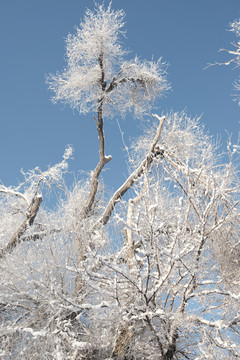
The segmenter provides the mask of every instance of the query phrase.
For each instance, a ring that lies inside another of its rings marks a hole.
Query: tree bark
[[[87,215],[91,211],[96,195],[98,187],[98,179],[101,172],[103,168],[112,158],[111,156],[105,156],[105,141],[103,127],[104,123],[103,118],[103,106],[104,98],[103,96],[98,100],[97,119],[95,119],[97,128],[99,141],[99,162],[97,166],[94,171],[91,181],[91,185],[90,192],[88,198],[84,207],[84,214]],[[104,94],[106,87],[104,68],[103,63],[103,53],[101,52],[98,59],[99,64],[101,71],[100,85]]]

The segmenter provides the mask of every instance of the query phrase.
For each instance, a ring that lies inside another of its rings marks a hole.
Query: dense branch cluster
[[[54,100],[66,102],[81,112],[93,110],[99,142],[99,161],[92,173],[68,188],[64,181],[64,174],[68,172],[68,165],[73,150],[68,146],[61,161],[44,172],[37,168],[24,174],[24,181],[16,187],[0,186],[0,359],[41,360],[47,359],[62,360],[171,360],[240,359],[240,284],[240,264],[239,217],[240,213],[239,146],[228,143],[225,153],[203,129],[198,118],[192,118],[185,113],[172,112],[163,116],[153,115],[142,136],[134,141],[128,152],[130,174],[124,183],[108,198],[100,177],[104,167],[112,158],[105,154],[104,118],[113,108],[123,114],[133,108],[141,116],[168,87],[162,62],[142,62],[137,58],[131,61],[122,60],[126,53],[122,48],[119,38],[122,33],[124,12],[112,10],[111,3],[106,9],[101,5],[94,11],[88,11],[76,35],[67,37],[67,68],[60,74],[49,76],[50,87],[55,93]],[[45,206],[46,189],[55,194],[57,205],[49,209]]]
[[[150,109],[153,102],[157,97],[162,96],[169,86],[166,80],[166,66],[160,58],[157,62],[149,61],[140,61],[137,56],[132,60],[123,60],[127,53],[122,47],[120,36],[124,34],[122,30],[124,23],[124,11],[113,11],[110,4],[106,10],[102,5],[98,6],[95,12],[87,11],[84,19],[76,35],[69,35],[67,38],[67,66],[64,72],[49,76],[48,81],[55,94],[53,98],[53,102],[60,101],[66,103],[84,113],[97,109],[100,98],[106,115],[113,116],[113,109],[124,115],[128,111],[134,109],[135,113],[139,115]]]

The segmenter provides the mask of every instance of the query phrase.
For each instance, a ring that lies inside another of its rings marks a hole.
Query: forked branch
[[[104,96],[98,100],[98,115],[97,120],[94,116],[98,133],[99,143],[99,162],[97,166],[94,171],[91,181],[91,185],[90,192],[88,198],[84,207],[84,214],[87,215],[91,211],[96,195],[98,187],[98,179],[101,172],[103,168],[112,158],[111,156],[105,156],[105,141],[103,127],[104,122],[103,119],[103,108]],[[98,60],[101,71],[101,76],[100,83],[103,93],[105,90],[106,86],[104,70],[103,65],[103,55],[104,54],[100,53]]]

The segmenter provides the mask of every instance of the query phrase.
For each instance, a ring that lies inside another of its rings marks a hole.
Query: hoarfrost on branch
[[[142,61],[137,57],[130,61],[122,45],[124,34],[124,12],[112,10],[111,4],[107,7],[98,4],[94,11],[88,10],[76,34],[67,36],[67,65],[63,72],[48,77],[49,88],[54,92],[53,101],[67,103],[81,113],[92,112],[99,139],[99,161],[93,171],[68,188],[64,180],[72,154],[72,147],[67,147],[61,161],[44,171],[37,167],[23,174],[23,182],[15,187],[0,186],[0,272],[0,357],[5,360],[16,359],[64,359],[173,360],[236,359],[240,357],[240,323],[239,302],[240,298],[239,183],[239,145],[227,144],[228,160],[222,149],[205,131],[198,118],[173,111],[163,115],[154,114],[148,121],[141,137],[136,139],[127,149],[130,173],[126,181],[109,197],[101,178],[102,169],[113,158],[105,153],[104,125],[106,117],[133,111],[137,116],[145,117],[157,98],[162,96],[169,87],[166,77],[166,65],[161,61]],[[54,193],[56,205],[48,210],[45,200],[48,193]],[[233,22],[232,28],[239,37],[239,22]],[[234,60],[239,61],[237,49]]]

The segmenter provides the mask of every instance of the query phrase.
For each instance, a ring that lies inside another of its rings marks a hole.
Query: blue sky
[[[71,161],[70,170],[81,176],[80,171],[89,171],[94,168],[98,160],[98,146],[96,129],[92,115],[80,116],[69,108],[58,105],[53,105],[50,101],[51,94],[45,83],[45,75],[64,68],[65,45],[64,40],[68,33],[74,33],[74,26],[78,25],[87,7],[94,8],[94,0],[1,0],[0,9],[0,38],[1,46],[0,69],[1,73],[0,90],[0,121],[1,125],[0,140],[0,179],[6,185],[15,185],[22,180],[20,172],[21,167],[26,171],[37,166],[44,170],[49,165],[59,161],[67,144],[74,146],[74,160]],[[126,28],[127,32],[126,47],[132,51],[132,55],[138,54],[143,59],[162,58],[169,63],[168,78],[172,85],[172,89],[165,98],[157,103],[159,114],[172,110],[179,111],[185,109],[193,116],[202,114],[202,121],[212,134],[221,136],[223,143],[227,137],[226,129],[236,141],[239,128],[240,108],[232,100],[232,82],[238,75],[239,70],[228,67],[213,67],[203,70],[208,63],[229,59],[226,55],[217,52],[219,48],[230,48],[235,38],[234,34],[226,30],[230,22],[240,17],[240,0],[112,0],[112,6],[116,9],[123,8],[126,13]],[[104,176],[107,185],[111,190],[120,185],[128,174],[125,161],[121,136],[115,118],[105,123],[107,154],[111,154],[114,158],[107,166]],[[126,140],[140,134],[138,120],[128,117],[124,120],[119,119]]]

